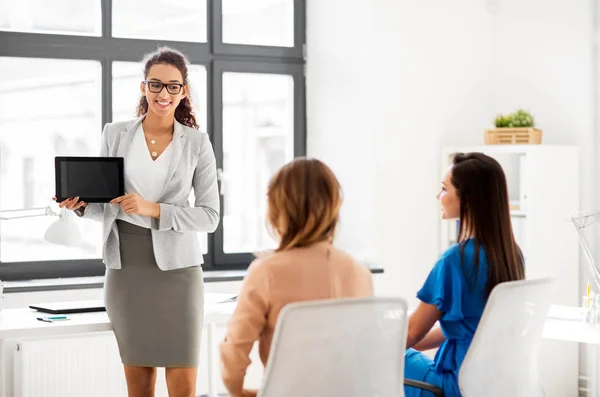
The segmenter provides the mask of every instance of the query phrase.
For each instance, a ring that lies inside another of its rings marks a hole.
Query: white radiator
[[[65,337],[38,339],[28,339],[11,342],[13,361],[13,377],[11,397],[127,397],[126,384],[117,344],[112,331],[86,335],[73,335]],[[204,395],[208,390],[208,371],[207,334],[203,331],[199,371],[197,381],[197,396]],[[263,370],[259,359],[257,345],[250,354],[253,364],[248,368],[246,388],[260,388]],[[158,369],[155,397],[168,397],[164,369]],[[226,391],[220,379],[217,373],[217,393],[224,396]],[[223,340],[225,327],[218,327],[215,342]]]
[[[101,334],[71,338],[29,339],[17,342],[17,350],[14,354],[14,397],[104,397],[109,396],[114,397],[127,396],[125,379],[116,342],[112,333],[99,333]]]

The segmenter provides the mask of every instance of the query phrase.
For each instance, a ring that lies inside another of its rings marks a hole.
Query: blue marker
[[[38,317],[37,320],[46,322],[50,322],[64,320],[68,320],[68,317],[64,315],[57,315],[59,316],[54,316]]]

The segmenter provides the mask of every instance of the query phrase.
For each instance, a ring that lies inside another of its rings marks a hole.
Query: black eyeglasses
[[[154,81],[144,80],[143,82],[147,85],[150,92],[155,93],[159,93],[166,87],[168,94],[179,94],[184,84],[176,83],[165,83]]]

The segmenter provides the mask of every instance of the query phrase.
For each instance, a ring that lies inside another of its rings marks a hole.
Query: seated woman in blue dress
[[[524,264],[521,252],[514,239],[509,210],[508,193],[505,175],[498,161],[481,153],[460,153],[454,156],[453,162],[443,179],[441,190],[437,197],[441,204],[441,215],[443,219],[459,219],[458,243],[446,250],[434,266],[416,297],[421,301],[409,320],[405,361],[405,378],[426,382],[442,388],[446,397],[459,397],[458,374],[479,322],[490,291],[499,283],[524,279]],[[433,396],[431,392],[412,387],[405,386],[406,397]],[[433,360],[420,352],[440,347]],[[438,320],[440,327],[434,327]]]

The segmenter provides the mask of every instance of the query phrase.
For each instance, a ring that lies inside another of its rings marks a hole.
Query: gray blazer
[[[173,153],[167,176],[167,180],[159,200],[160,210],[160,219],[153,218],[151,225],[152,239],[156,262],[161,270],[169,270],[201,265],[203,260],[196,232],[212,232],[218,227],[220,207],[215,158],[213,150],[207,134],[181,124],[175,121],[172,145]],[[116,220],[120,206],[118,204],[90,203],[84,211],[77,211],[78,215],[103,222],[103,261],[108,268],[121,269],[119,242]],[[113,157],[126,157],[134,134],[145,116],[134,120],[106,124],[102,134],[100,156]],[[193,187],[195,200],[192,208],[188,201]]]

